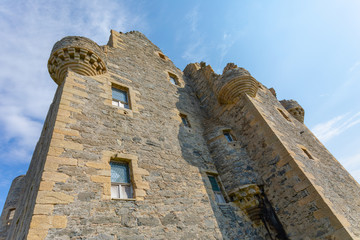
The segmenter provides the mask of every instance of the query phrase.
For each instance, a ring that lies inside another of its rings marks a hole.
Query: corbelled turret
[[[235,103],[240,96],[245,93],[252,97],[255,97],[258,90],[258,83],[256,79],[252,77],[246,69],[238,67],[234,63],[229,63],[224,69],[223,75],[216,81],[215,80],[213,88],[217,96],[220,103],[227,104]]]
[[[300,122],[303,123],[304,123],[304,109],[299,105],[297,101],[293,100],[282,100],[280,102],[289,113]]]
[[[103,60],[105,57],[105,55],[99,46],[94,42],[88,38],[75,36],[70,36],[62,39],[55,44],[52,50],[50,57],[48,61],[48,70],[51,76],[55,82],[59,85],[61,84],[67,72],[68,68],[81,75],[88,76],[93,76],[102,74],[107,71],[106,65]]]

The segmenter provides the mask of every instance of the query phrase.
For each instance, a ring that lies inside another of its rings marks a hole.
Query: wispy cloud
[[[199,18],[200,18],[199,5],[196,5],[189,11],[187,15],[185,15],[185,21],[187,26],[190,26],[181,33],[182,37],[186,36],[188,44],[187,44],[183,54],[182,58],[186,60],[186,61],[195,62],[203,61],[206,57],[206,50],[204,42],[206,40],[200,35],[200,31],[198,30]]]
[[[360,61],[356,61],[353,65],[353,66],[349,68],[349,72],[352,72],[360,66]]]
[[[360,123],[360,112],[357,113],[352,115],[349,113],[335,117],[332,119],[326,122],[315,125],[312,130],[317,137],[324,143],[328,141],[334,137],[337,136],[345,131],[350,128]]]
[[[0,77],[0,163],[15,164],[29,162],[34,148],[41,131],[42,124],[56,88],[56,84],[50,78],[46,68],[47,61],[52,47],[55,42],[68,35],[80,35],[88,37],[101,44],[106,44],[110,29],[127,32],[136,25],[140,27],[143,21],[141,15],[135,15],[127,8],[126,1],[97,0],[91,1],[72,1],[68,0],[51,2],[40,0],[27,1],[23,0],[15,1],[5,0],[0,2],[0,24],[1,28],[0,37],[2,41],[0,64],[1,68]]]
[[[223,64],[224,58],[228,53],[231,48],[236,41],[236,37],[235,39],[232,34],[226,33],[224,33],[221,41],[217,48],[220,52],[219,57],[218,67],[223,67]],[[220,69],[216,69],[217,72],[221,73],[223,71]]]
[[[341,159],[339,159],[343,165],[358,182],[360,183],[360,153],[358,153],[352,156]]]

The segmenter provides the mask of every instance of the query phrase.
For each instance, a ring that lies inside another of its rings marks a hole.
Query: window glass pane
[[[233,139],[230,133],[226,132],[228,133],[224,133],[225,136],[228,142],[232,142],[233,140]]]
[[[119,186],[117,185],[112,185],[111,188],[111,197],[114,198],[120,198],[119,191]]]
[[[184,116],[181,117],[181,118],[184,125],[188,127],[189,127],[189,124],[187,118]]]
[[[111,169],[111,182],[126,183],[130,183],[129,168],[129,167],[127,163],[111,162],[110,161]]]
[[[214,192],[215,194],[215,198],[217,203],[226,203],[226,202],[221,192]]]
[[[213,176],[208,176],[209,179],[212,187],[213,192],[214,191],[221,191],[219,186],[217,182],[215,177]]]
[[[120,101],[125,103],[129,103],[128,102],[127,92],[126,91],[114,88],[112,88],[112,98]]]
[[[130,185],[122,185],[121,188],[120,198],[126,199],[128,198],[132,198],[132,190]]]

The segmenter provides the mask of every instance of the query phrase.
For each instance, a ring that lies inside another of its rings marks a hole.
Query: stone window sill
[[[121,198],[113,198],[110,200],[121,201],[136,201],[136,199],[134,198],[123,199]]]

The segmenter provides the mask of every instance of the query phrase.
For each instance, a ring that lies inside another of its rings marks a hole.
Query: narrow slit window
[[[7,225],[11,225],[10,224],[13,219],[15,214],[15,210],[17,209],[13,208],[9,210],[7,217]]]
[[[215,176],[211,175],[208,175],[209,180],[213,191],[215,195],[215,199],[217,203],[226,203],[226,202],[221,191],[221,189]]]
[[[234,137],[229,130],[225,130],[224,132],[223,130],[223,133],[225,137],[228,142],[232,142],[236,140],[235,139]]]
[[[277,109],[280,113],[287,121],[291,122],[290,118],[280,109],[278,107]]]
[[[111,197],[114,199],[128,199],[133,197],[133,193],[131,181],[130,177],[130,173],[129,164],[125,162],[110,162],[111,168]]]
[[[313,159],[312,155],[306,150],[308,149],[302,148],[301,148],[305,154],[306,154],[309,159]]]
[[[128,91],[127,89],[121,89],[113,87],[112,88],[112,105],[113,105],[124,108],[129,109],[130,109]]]
[[[160,53],[158,53],[160,58],[164,60],[165,60],[165,55],[159,52]]]
[[[180,116],[182,120],[183,125],[187,127],[191,127],[190,123],[186,115],[184,114],[180,114]]]

